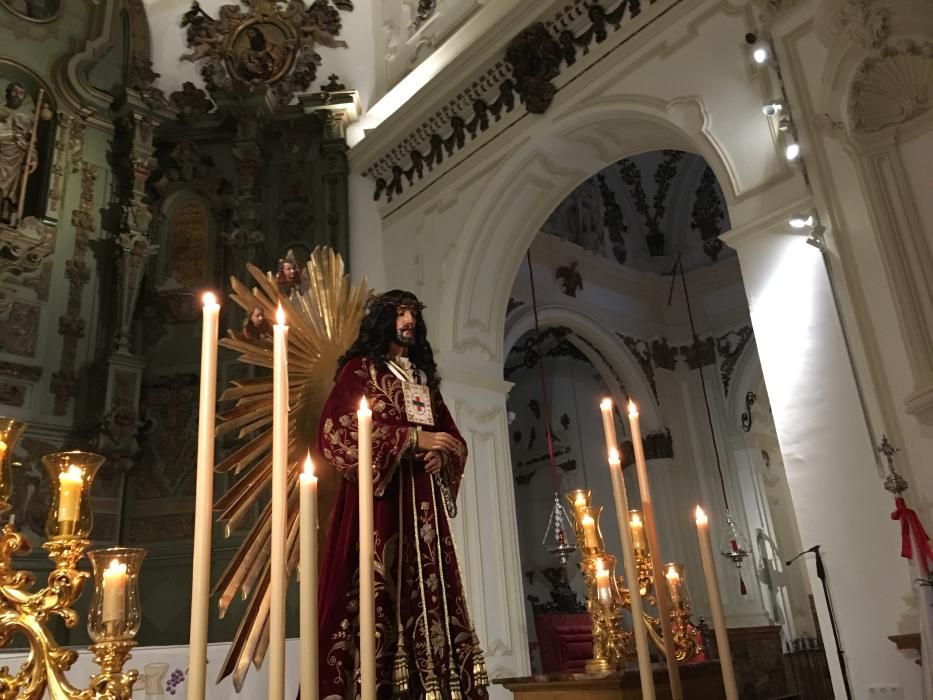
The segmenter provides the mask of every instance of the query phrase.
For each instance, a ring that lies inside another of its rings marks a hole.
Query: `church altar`
[[[127,669],[139,670],[139,679],[134,687],[133,697],[142,700],[181,698],[188,697],[186,674],[188,662],[188,645],[139,647],[132,652],[132,657],[126,664]],[[268,686],[267,668],[251,668],[245,680],[242,691],[238,694],[234,690],[231,677],[227,677],[222,683],[215,685],[214,681],[228,651],[229,643],[208,644],[207,686],[205,700],[240,700],[266,697]],[[297,697],[299,678],[299,666],[296,662],[299,651],[298,639],[289,639],[286,643],[286,658],[294,661],[286,665],[285,698]],[[80,656],[67,675],[75,683],[82,686],[99,670],[93,661],[93,655],[85,648],[76,648]],[[23,650],[0,653],[0,666],[9,666],[13,671],[26,660],[27,652]]]
[[[561,673],[519,678],[496,679],[493,683],[502,686],[513,693],[514,700],[599,700],[642,700],[638,669],[629,669],[621,672],[612,672],[605,674]],[[720,700],[726,698],[718,662],[704,662],[680,666],[680,672],[685,698],[701,698],[705,700]],[[654,682],[658,700],[670,700],[671,696],[668,681],[667,671],[663,665],[655,665],[653,669]]]

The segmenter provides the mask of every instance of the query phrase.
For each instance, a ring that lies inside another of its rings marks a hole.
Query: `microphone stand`
[[[821,582],[827,607],[842,677],[847,700],[852,700],[844,653],[840,640],[833,607],[827,581],[826,572],[820,552],[821,545],[816,545],[800,553],[790,560],[786,561],[784,565],[789,566],[799,558],[809,553],[815,554],[816,572]]]

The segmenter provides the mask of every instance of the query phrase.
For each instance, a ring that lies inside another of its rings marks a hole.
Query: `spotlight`
[[[767,61],[769,57],[769,53],[767,49],[763,46],[759,46],[753,49],[752,55],[753,59],[757,64],[762,65]]]
[[[789,220],[789,224],[796,229],[802,229],[813,225],[815,221],[813,214],[806,215],[800,214],[796,214]]]
[[[788,161],[794,161],[799,157],[800,153],[800,146],[796,142],[792,142],[786,147],[785,152],[785,156]]]
[[[768,117],[772,117],[778,114],[783,108],[782,103],[776,101],[771,103],[766,104],[762,107],[762,111],[764,115]]]
[[[821,224],[815,224],[810,234],[806,240],[806,243],[824,252],[826,248],[826,241],[824,237],[825,229]]]

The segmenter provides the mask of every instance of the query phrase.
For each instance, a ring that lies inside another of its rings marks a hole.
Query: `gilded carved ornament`
[[[306,7],[304,0],[241,0],[240,4],[227,4],[220,6],[217,19],[209,15],[196,0],[182,18],[182,27],[186,29],[189,51],[181,56],[182,61],[202,62],[201,72],[209,92],[219,91],[236,96],[260,93],[271,87],[281,101],[287,102],[296,94],[306,91],[315,79],[322,58],[315,49],[319,45],[331,48],[346,48],[347,44],[337,38],[341,30],[341,10],[348,11],[354,9],[351,0],[316,0]]]

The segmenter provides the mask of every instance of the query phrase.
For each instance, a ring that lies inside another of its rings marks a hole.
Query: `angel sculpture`
[[[368,298],[365,281],[353,286],[339,256],[328,248],[317,248],[307,264],[309,289],[285,299],[273,277],[248,266],[259,286],[251,291],[234,278],[232,299],[248,313],[259,307],[268,318],[280,302],[289,320],[289,497],[286,558],[289,576],[295,569],[298,545],[297,477],[304,455],[310,451],[318,465],[320,512],[331,516],[321,528],[323,563],[320,569],[320,698],[359,698],[358,541],[356,411],[364,394],[373,410],[373,463],[377,632],[376,651],[377,700],[409,695],[427,700],[488,698],[485,665],[467,604],[449,521],[455,514],[456,496],[466,459],[466,446],[441,396],[437,371],[421,314],[423,306],[411,293],[397,290]],[[228,537],[255,505],[271,480],[272,377],[233,381],[220,400],[236,404],[219,414],[218,435],[234,431],[249,440],[217,464],[216,471],[241,475],[216,504]],[[270,506],[265,507],[218,583],[220,616],[224,616],[238,593],[249,602],[219,677],[231,676],[239,692],[250,663],[260,665],[268,648]],[[221,344],[241,353],[240,360],[258,367],[272,367],[271,343],[264,339],[249,341],[232,332]]]

